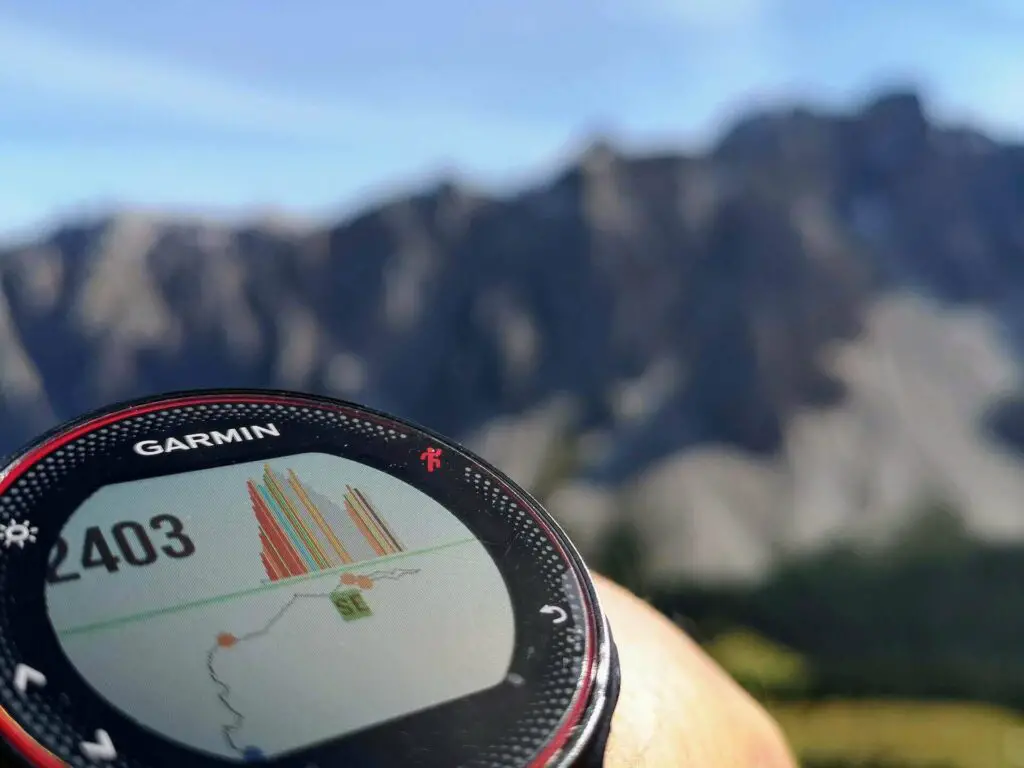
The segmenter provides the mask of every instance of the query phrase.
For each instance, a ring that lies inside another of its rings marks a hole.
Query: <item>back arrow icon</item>
[[[81,751],[88,759],[96,761],[107,761],[115,759],[117,754],[109,734],[100,728],[95,735],[96,742],[83,741],[80,745]]]
[[[566,621],[568,616],[567,612],[558,606],[550,605],[545,605],[539,610],[543,614],[555,614],[558,616],[553,619],[553,624],[560,624]]]
[[[23,664],[18,664],[15,669],[14,678],[14,686],[20,693],[25,694],[30,684],[42,687],[46,685],[46,678],[42,673],[27,665]]]

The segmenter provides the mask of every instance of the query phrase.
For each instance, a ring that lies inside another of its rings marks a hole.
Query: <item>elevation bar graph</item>
[[[265,464],[262,478],[247,481],[247,489],[259,530],[262,566],[271,581],[312,573],[406,551],[405,546],[375,507],[365,492],[349,485],[339,505],[303,482],[291,468],[282,473]]]

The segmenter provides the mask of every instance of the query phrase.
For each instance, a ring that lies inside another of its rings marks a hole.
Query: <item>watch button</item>
[[[540,609],[540,613],[545,614],[554,614],[556,618],[553,618],[552,623],[557,625],[563,623],[567,620],[568,616],[567,612],[563,609],[557,606],[551,605],[545,605]]]
[[[18,692],[22,694],[26,693],[30,684],[41,688],[45,686],[47,681],[45,675],[37,670],[25,664],[18,664],[15,669],[14,676],[14,685]]]
[[[109,734],[105,731],[99,728],[96,732],[94,742],[85,741],[81,742],[80,747],[82,752],[88,759],[99,762],[100,761],[106,762],[115,759],[117,754]]]

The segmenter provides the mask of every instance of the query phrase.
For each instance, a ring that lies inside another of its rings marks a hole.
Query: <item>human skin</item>
[[[673,623],[630,592],[602,577],[594,576],[603,607],[608,616],[619,653],[621,669],[621,692],[614,716],[605,762],[606,768],[796,768],[796,763],[777,725],[762,708]]]

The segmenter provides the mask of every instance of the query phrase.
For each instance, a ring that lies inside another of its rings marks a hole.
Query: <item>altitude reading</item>
[[[80,549],[81,569],[102,568],[111,573],[119,572],[122,562],[137,567],[152,565],[161,554],[174,559],[186,558],[195,553],[195,545],[185,532],[183,522],[172,514],[160,514],[149,519],[148,528],[137,521],[122,521],[112,524],[108,535],[100,526],[90,526],[85,530]],[[46,579],[48,584],[58,584],[81,579],[81,573],[73,570],[62,571],[71,549],[67,540],[61,535],[51,552]],[[150,535],[150,531],[156,532],[157,544]]]

